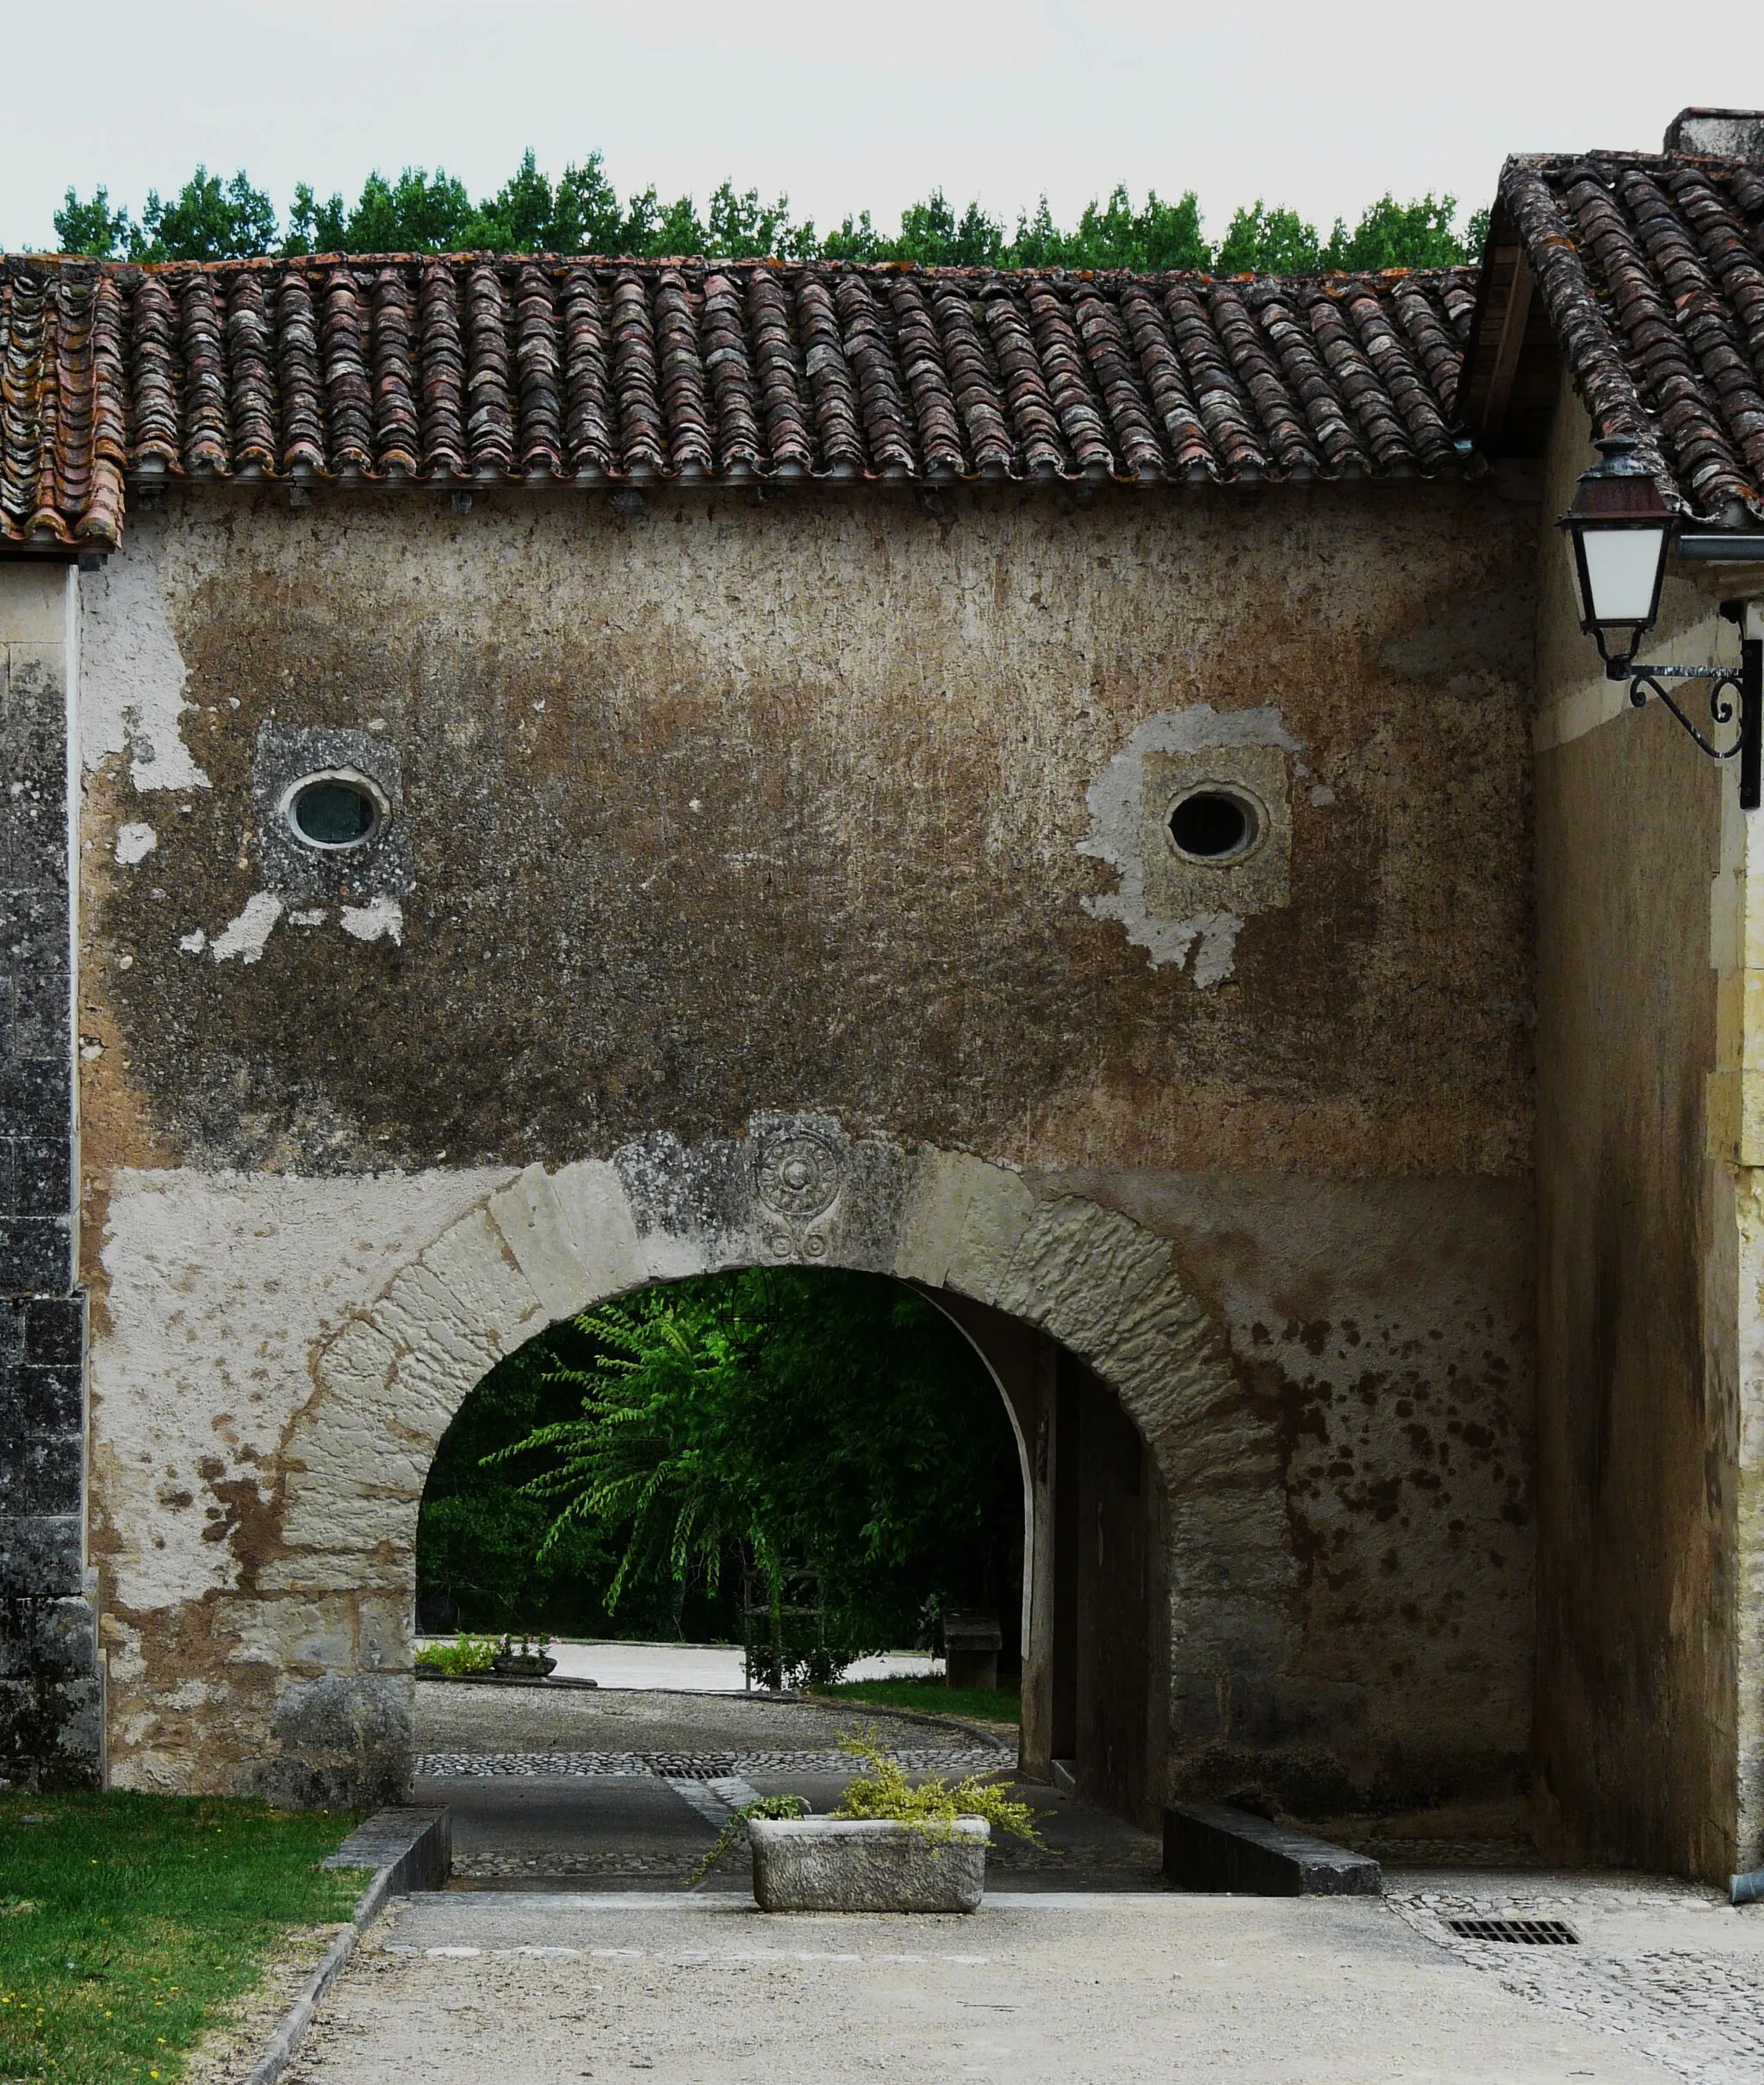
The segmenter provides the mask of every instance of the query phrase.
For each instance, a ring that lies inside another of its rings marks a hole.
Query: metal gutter
[[[1680,534],[1676,545],[1676,554],[1681,561],[1726,564],[1764,563],[1764,532],[1712,532]]]

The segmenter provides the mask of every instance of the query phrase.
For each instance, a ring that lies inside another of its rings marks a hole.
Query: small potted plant
[[[425,1645],[415,1652],[415,1670],[418,1678],[438,1679],[465,1678],[492,1671],[499,1651],[495,1639],[469,1636],[462,1630],[453,1643],[436,1642]]]
[[[742,1820],[753,1856],[754,1896],[762,1912],[968,1912],[978,1908],[984,1893],[985,1859],[992,1827],[1034,1843],[1039,1840],[1028,1805],[1010,1800],[1002,1789],[970,1776],[953,1786],[936,1777],[913,1785],[899,1765],[873,1742],[841,1734],[838,1745],[869,1768],[850,1783],[840,1807],[826,1816],[780,1814],[787,1798],[750,1806]]]
[[[519,1649],[516,1650],[513,1634],[504,1634],[500,1649],[492,1662],[492,1670],[500,1675],[543,1679],[555,1671],[556,1661],[547,1653],[550,1635],[523,1633],[519,1639]]]

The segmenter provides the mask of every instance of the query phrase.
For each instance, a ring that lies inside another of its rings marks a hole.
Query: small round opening
[[[1203,788],[1183,798],[1171,811],[1168,826],[1177,851],[1190,858],[1212,862],[1226,862],[1247,853],[1258,837],[1259,826],[1255,809],[1246,799],[1221,790]]]
[[[338,776],[318,777],[295,788],[289,805],[289,820],[298,837],[314,847],[338,849],[356,846],[370,838],[381,821],[381,806],[366,787]]]

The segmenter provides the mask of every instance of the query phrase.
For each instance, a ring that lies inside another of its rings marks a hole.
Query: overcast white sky
[[[646,184],[703,197],[724,175],[790,200],[823,227],[866,205],[891,229],[903,205],[940,184],[958,204],[974,196],[1009,221],[1045,190],[1062,222],[1118,179],[1171,196],[1193,186],[1215,236],[1236,205],[1259,196],[1290,202],[1324,226],[1384,192],[1452,191],[1467,208],[1488,200],[1506,152],[1597,146],[1657,149],[1666,121],[1683,104],[1764,107],[1764,5],[1758,0],[1702,0],[1681,11],[1658,0],[1480,0],[1446,8],[1375,0],[1096,1],[891,0],[650,0],[649,6],[560,0],[80,0],[77,6],[0,0],[0,72],[8,82],[0,180],[0,243],[49,246],[52,214],[69,183],[138,208],[148,185],[175,189],[199,159],[223,172],[244,165],[283,212],[297,178],[353,196],[370,169],[442,163],[476,194],[500,185],[527,145],[552,173],[599,146],[621,194]]]

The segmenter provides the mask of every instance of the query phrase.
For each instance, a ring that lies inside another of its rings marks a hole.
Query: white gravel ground
[[[673,1690],[736,1693],[744,1691],[743,1654],[739,1646],[614,1641],[571,1642],[554,1640],[549,1647],[559,1677],[592,1678],[602,1686],[629,1690]],[[853,1663],[845,1677],[854,1681],[941,1673],[943,1661],[913,1651],[885,1652]],[[451,1639],[422,1639],[421,1642],[448,1642]]]

